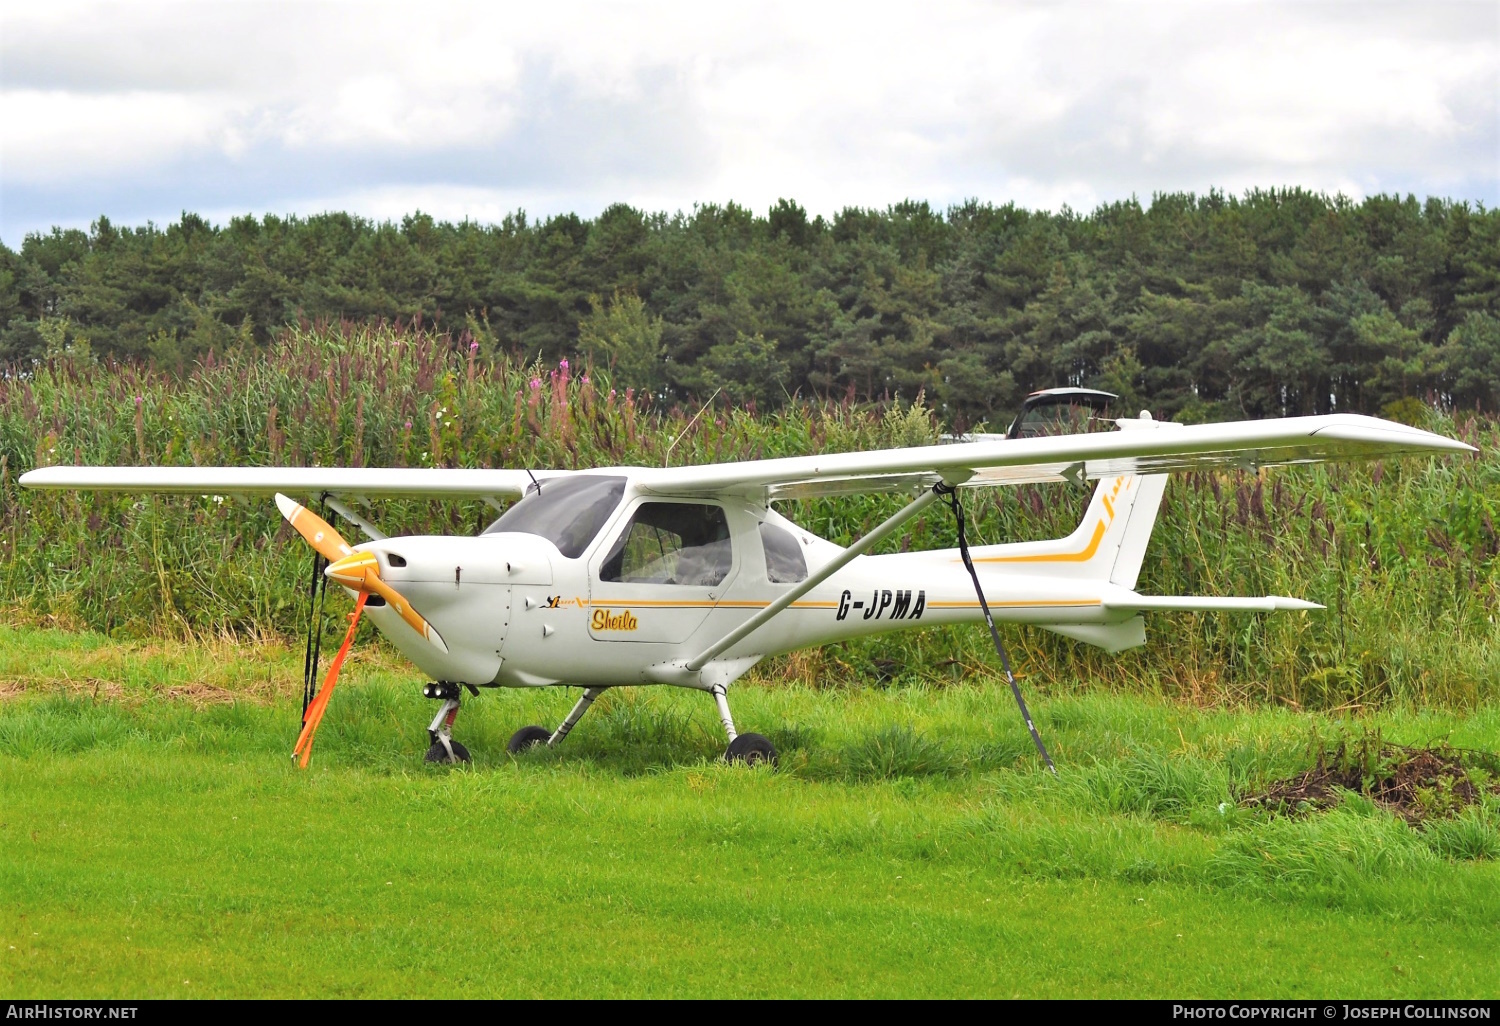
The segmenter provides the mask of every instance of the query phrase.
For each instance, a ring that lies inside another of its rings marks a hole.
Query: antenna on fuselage
[[[541,493],[541,487],[539,482],[535,477],[531,470],[528,467],[526,470],[539,496]]]
[[[665,469],[669,464],[671,453],[678,443],[688,434],[704,413],[712,404],[717,397],[723,390],[721,385],[713,394],[683,430],[671,442],[664,456],[663,465]]]

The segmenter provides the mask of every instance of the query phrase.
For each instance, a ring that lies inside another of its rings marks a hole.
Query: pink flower
[[[479,350],[479,344],[477,340],[472,340],[469,346],[470,352]]]
[[[586,385],[590,384],[590,377],[585,373],[580,379],[580,384]]]
[[[542,383],[539,378],[533,378],[530,382],[530,388],[534,390],[540,389]]]
[[[564,357],[560,362],[560,368],[565,371],[569,368],[569,361]]]
[[[135,397],[135,404],[138,406],[142,405],[143,401],[143,396],[139,395]]]
[[[405,423],[405,428],[409,430],[412,426],[412,421],[408,419]]]

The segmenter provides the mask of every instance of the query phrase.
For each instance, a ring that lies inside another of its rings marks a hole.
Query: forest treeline
[[[480,354],[528,362],[573,357],[611,368],[611,379],[672,399],[723,391],[731,401],[778,407],[793,395],[912,399],[921,391],[949,424],[1003,423],[1026,391],[1067,383],[1102,387],[1182,420],[1342,411],[1399,414],[1414,403],[1494,412],[1500,405],[1500,213],[1462,201],[1374,196],[1359,202],[1292,189],[1169,195],[1105,205],[1088,214],[1039,212],[972,201],[941,211],[919,201],[810,218],[795,202],[781,200],[762,217],[734,204],[656,215],[617,204],[591,220],[568,214],[536,221],[519,212],[498,224],[446,223],[415,213],[395,225],[334,212],[306,218],[242,217],[218,227],[189,212],[166,227],[122,228],[102,217],[89,229],[27,235],[18,251],[0,245],[0,359],[14,367],[70,349],[181,370],[210,353],[265,346],[289,323],[415,321]]]

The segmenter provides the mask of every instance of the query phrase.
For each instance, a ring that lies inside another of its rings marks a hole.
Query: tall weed
[[[72,353],[0,375],[0,602],[21,617],[90,627],[122,636],[296,634],[304,617],[308,556],[267,501],[240,502],[219,497],[36,493],[15,486],[21,472],[52,463],[536,467],[688,464],[931,443],[941,427],[927,407],[808,399],[768,413],[719,401],[699,411],[610,386],[605,371],[575,366],[525,366],[420,328],[339,324],[288,330],[270,350],[213,354],[181,378]],[[1116,657],[1031,627],[1010,632],[1027,687],[1149,692],[1201,703],[1267,701],[1302,708],[1363,710],[1394,701],[1470,706],[1496,698],[1500,654],[1496,627],[1500,427],[1483,420],[1454,421],[1434,414],[1429,426],[1481,446],[1481,456],[1249,472],[1217,471],[1179,475],[1169,488],[1138,587],[1149,594],[1285,594],[1322,601],[1329,609],[1312,614],[1152,614],[1147,647]],[[755,672],[761,682],[808,680],[823,685],[915,680],[936,686],[991,672],[994,656],[982,631],[955,628],[884,636],[769,661]],[[1075,527],[1087,495],[1067,485],[979,492],[968,501],[975,541],[992,542],[1061,535]],[[494,514],[481,503],[391,500],[372,513],[387,532],[475,532]],[[847,544],[892,511],[897,497],[790,502],[785,512],[815,532]],[[932,512],[886,543],[886,550],[952,546],[952,520]]]

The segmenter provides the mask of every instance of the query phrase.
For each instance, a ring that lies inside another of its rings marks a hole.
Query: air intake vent
[[[407,566],[407,560],[401,555],[393,553],[387,553],[387,560],[390,566],[396,568],[403,568]]]

